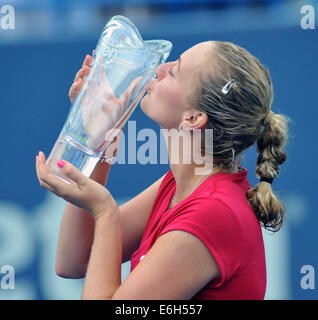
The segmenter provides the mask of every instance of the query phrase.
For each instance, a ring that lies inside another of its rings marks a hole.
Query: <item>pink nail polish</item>
[[[76,84],[77,83],[81,81],[81,78],[80,78],[76,80]]]
[[[38,154],[36,157],[36,161],[38,161]]]
[[[58,159],[57,164],[60,168],[63,168],[65,166],[66,162],[62,160],[59,160]]]

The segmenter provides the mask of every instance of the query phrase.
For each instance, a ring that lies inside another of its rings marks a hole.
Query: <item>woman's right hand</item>
[[[77,73],[74,79],[74,81],[69,91],[69,97],[72,104],[80,91],[84,83],[84,77],[87,77],[91,69],[91,63],[93,59],[92,56],[88,55],[86,55],[82,67]]]
[[[71,103],[73,103],[83,86],[85,82],[84,78],[88,76],[92,68],[91,66],[93,58],[93,57],[87,54],[83,62],[81,69],[77,72],[72,85],[69,90],[69,96]],[[105,151],[102,155],[110,158],[116,155],[119,146],[119,142],[121,134],[118,134],[115,138],[114,140]],[[123,127],[122,130],[123,132]]]

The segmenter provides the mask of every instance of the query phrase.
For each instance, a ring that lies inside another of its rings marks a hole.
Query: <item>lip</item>
[[[151,89],[151,85],[152,81],[148,81],[150,82],[146,85],[146,89],[148,93],[149,92],[153,89]]]
[[[150,85],[149,83],[146,87],[146,91],[149,93],[151,90]]]

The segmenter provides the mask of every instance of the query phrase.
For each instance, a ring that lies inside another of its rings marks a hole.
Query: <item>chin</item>
[[[140,106],[143,112],[147,115],[149,115],[150,112],[149,112],[151,109],[151,103],[149,103],[148,98],[146,95],[140,102]]]
[[[146,103],[144,102],[145,98],[145,96],[140,102],[140,107],[144,113],[146,113],[145,110],[146,108],[145,107]]]
[[[140,107],[144,114],[151,118],[149,110],[149,104],[148,106],[147,101],[145,101],[146,99],[145,98],[147,97],[144,97],[140,102]]]
[[[153,107],[150,102],[149,104],[146,98],[145,100],[146,97],[140,101],[140,107],[143,112],[147,117],[156,122],[159,122],[156,120],[158,120],[156,115],[155,112],[152,112],[153,109],[151,108]]]

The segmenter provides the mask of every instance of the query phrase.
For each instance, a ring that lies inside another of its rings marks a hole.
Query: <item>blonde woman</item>
[[[208,41],[196,45],[183,53],[177,61],[169,62],[156,69],[157,78],[150,83],[147,94],[141,102],[141,109],[163,129],[177,129],[179,133],[213,128],[213,162],[208,173],[194,174],[199,165],[194,161],[187,163],[170,161],[170,170],[136,197],[119,207],[105,186],[111,165],[99,162],[90,179],[85,177],[71,164],[61,160],[58,164],[68,177],[76,183],[69,185],[59,180],[47,172],[44,153],[40,152],[36,162],[37,174],[41,185],[67,201],[61,224],[56,259],[56,273],[62,277],[73,278],[86,277],[82,295],[82,299],[263,299],[266,287],[266,266],[261,226],[276,231],[281,227],[285,213],[283,205],[273,192],[271,185],[279,173],[279,167],[286,159],[286,154],[282,149],[287,139],[287,119],[284,115],[272,113],[273,90],[269,72],[255,57],[239,46],[228,42]],[[247,179],[247,170],[239,165],[240,154],[256,142],[258,152],[256,172],[261,181],[251,189]],[[77,74],[69,94],[72,101],[81,87],[88,72],[91,57],[87,55],[82,68]],[[131,271],[125,281],[121,284],[121,264],[131,259]],[[169,161],[174,151],[168,143]]]

